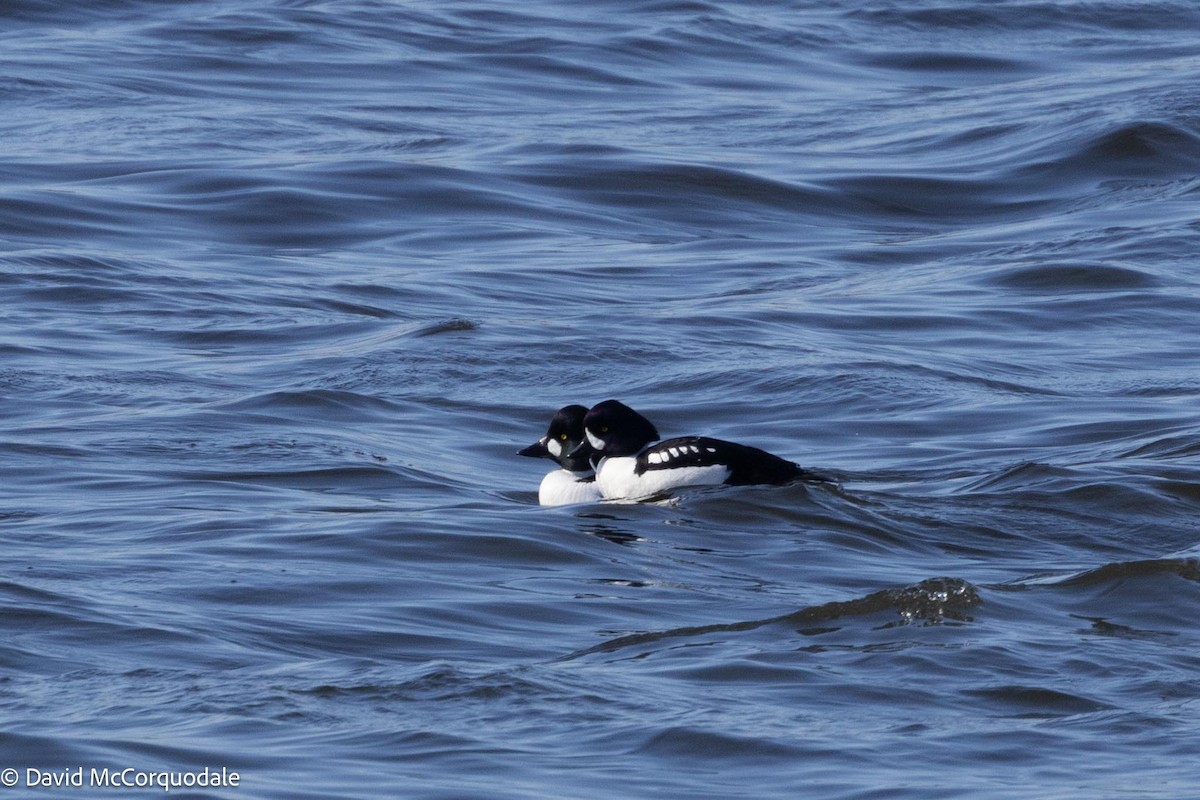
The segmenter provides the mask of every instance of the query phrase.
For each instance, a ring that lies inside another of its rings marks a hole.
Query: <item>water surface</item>
[[[646,2],[544,3],[105,2],[75,9],[29,0],[0,10],[0,416],[1,761],[29,797],[80,797],[80,788],[28,788],[27,770],[239,771],[240,786],[170,793],[210,798],[879,797],[1185,797],[1196,792],[1200,661],[1195,621],[1200,589],[1198,418],[1200,12],[1183,2]],[[750,443],[838,476],[839,485],[691,491],[664,504],[535,505],[544,465],[516,457],[562,405],[614,397],[638,408],[667,436],[700,433]]]

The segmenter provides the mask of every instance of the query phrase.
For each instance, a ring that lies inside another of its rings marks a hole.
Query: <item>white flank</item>
[[[722,484],[729,475],[729,469],[724,465],[716,465],[649,470],[638,476],[634,471],[637,461],[636,457],[609,457],[600,463],[595,482],[606,500],[633,500],[645,498],[677,488],[693,486],[716,485]]]
[[[578,481],[579,474],[560,469],[549,473],[543,478],[539,488],[539,504],[545,506],[553,506],[569,504],[600,501],[602,497],[596,481]]]

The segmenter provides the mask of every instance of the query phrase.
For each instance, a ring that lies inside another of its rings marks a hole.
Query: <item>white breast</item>
[[[637,461],[635,457],[611,457],[602,460],[596,473],[596,482],[604,498],[633,500],[646,498],[672,489],[691,486],[720,485],[729,476],[729,469],[724,465],[691,466],[666,469],[648,470],[637,476],[634,471]]]
[[[580,481],[577,474],[562,469],[549,472],[543,479],[539,487],[539,505],[549,506],[591,502],[597,502],[603,498],[595,481]]]

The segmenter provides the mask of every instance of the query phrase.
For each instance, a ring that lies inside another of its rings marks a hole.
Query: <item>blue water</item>
[[[239,785],[170,790],[188,798],[1176,798],[1200,796],[1200,373],[1200,10],[1189,2],[960,0],[533,2],[56,2],[16,0],[0,10],[0,769],[16,769],[11,797],[157,796],[161,788],[28,786],[59,774],[237,771]],[[516,457],[562,405],[615,397],[644,412],[664,435],[707,434],[755,445],[838,477],[838,484],[689,491],[667,502],[539,508],[535,489],[550,464]]]

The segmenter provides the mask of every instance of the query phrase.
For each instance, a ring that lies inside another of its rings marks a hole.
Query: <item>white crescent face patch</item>
[[[585,430],[585,434],[590,445],[597,451],[602,451],[605,446],[605,442],[596,437],[590,430]]]
[[[545,440],[545,446],[554,458],[560,458],[562,451],[562,446],[558,440],[546,438]]]

